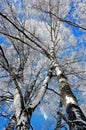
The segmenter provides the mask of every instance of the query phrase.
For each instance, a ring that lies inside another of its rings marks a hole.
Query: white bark
[[[73,94],[69,86],[67,79],[64,75],[62,71],[60,66],[59,66],[58,62],[54,53],[55,52],[54,45],[52,42],[52,46],[50,54],[51,52],[51,59],[52,65],[55,69],[58,80],[59,85],[60,89],[62,95],[63,103],[65,106],[66,108],[68,104],[72,103],[78,105],[74,95]]]
[[[23,108],[22,102],[22,98],[17,88],[15,90],[14,103],[15,114],[17,121],[16,129],[19,130],[29,130],[30,126],[29,120],[30,122],[30,116],[27,115],[30,115],[24,107]]]
[[[38,92],[36,98],[35,96],[35,100],[34,98],[29,105],[30,108],[34,108],[39,104],[43,97],[46,91],[47,85],[48,87],[48,82],[49,82],[52,74],[52,70],[50,69],[48,72],[48,73],[45,79],[44,80],[42,87],[40,88]]]
[[[17,130],[29,130],[30,126],[30,117],[28,116],[28,112],[25,110],[23,110],[18,121],[17,122]]]
[[[19,130],[29,130],[30,126],[29,120],[30,122],[30,116],[27,115],[30,115],[27,111],[24,106],[23,97],[20,87],[19,87],[17,82],[16,81],[15,79],[14,81],[16,86],[15,90],[14,101],[14,106],[15,114],[17,122],[16,129]]]
[[[15,113],[17,120],[18,120],[22,110],[21,99],[20,95],[16,87],[15,91],[14,100],[14,105]]]
[[[76,98],[72,92],[70,88],[70,86],[68,82],[66,77],[65,76],[58,63],[54,53],[54,46],[52,46],[51,55],[51,60],[52,64],[55,69],[58,80],[60,90],[62,99],[62,102],[66,109],[67,114],[68,118],[68,120],[72,121],[71,122],[69,126],[70,126],[70,130],[85,130],[86,128],[86,118],[81,110],[79,106]]]

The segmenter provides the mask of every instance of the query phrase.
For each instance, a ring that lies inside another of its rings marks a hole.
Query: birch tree
[[[61,118],[68,124],[70,130],[86,130],[86,118],[81,109],[78,103],[76,95],[74,95],[73,91],[78,90],[81,95],[82,93],[82,98],[84,102],[86,95],[84,88],[85,88],[85,81],[86,75],[85,66],[86,68],[85,61],[85,56],[86,58],[85,49],[86,45],[84,45],[86,28],[85,27],[86,20],[84,16],[85,16],[85,10],[84,1],[77,0],[76,2],[67,0],[65,4],[63,0],[35,0],[31,1],[23,0],[19,1],[19,0],[11,2],[10,0],[4,0],[4,4],[1,0],[0,17],[0,33],[2,38],[4,37],[5,44],[0,46],[0,53],[1,59],[0,63],[1,67],[1,82],[3,83],[4,79],[2,78],[7,77],[4,81],[8,84],[2,84],[1,88],[1,106],[6,105],[6,110],[10,105],[11,109],[7,112],[7,116],[10,117],[10,123],[6,129],[13,129],[16,127],[17,130],[27,130],[31,128],[33,129],[30,122],[33,112],[42,101],[43,100],[47,101],[41,105],[41,110],[45,110],[43,113],[48,115],[48,110],[50,107],[50,112],[53,116],[57,115],[55,119],[56,120],[60,119],[59,128],[58,127],[55,129],[61,129],[63,125],[62,126]],[[60,102],[65,107],[66,113],[65,117],[62,112],[58,111]],[[74,33],[75,28],[79,30],[82,35],[77,38],[76,33]],[[50,99],[51,95],[48,94],[48,90],[54,93],[52,100],[54,99],[55,105]],[[55,80],[56,84],[55,85],[50,81],[51,77]],[[46,76],[42,76],[46,69],[47,71]],[[15,118],[11,118],[12,112]],[[4,91],[4,87],[7,89]],[[85,105],[82,106],[85,107]]]

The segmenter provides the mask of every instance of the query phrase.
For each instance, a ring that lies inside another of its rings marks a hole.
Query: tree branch
[[[61,96],[61,94],[57,92],[53,89],[51,88],[47,88],[47,90],[49,90],[60,96]]]
[[[45,93],[48,85],[48,83],[50,80],[52,76],[52,68],[50,68],[47,74],[47,75],[44,80],[43,83],[42,87],[40,88],[38,92],[36,97],[30,102],[29,107],[32,108],[36,108],[44,96]]]
[[[10,23],[20,32],[29,40],[33,43],[40,49],[42,50],[44,54],[46,54],[47,57],[50,57],[49,53],[41,46],[43,45],[40,45],[34,40],[27,35],[24,31],[25,30],[20,29],[17,25],[10,20],[6,15],[2,14],[2,12],[0,12],[0,15]],[[34,35],[31,33],[30,33],[30,34]],[[35,36],[34,37],[35,39]]]
[[[44,10],[41,8],[37,6],[35,6],[33,7],[39,10],[40,10],[45,13],[50,14],[50,13],[60,21],[68,24],[75,27],[82,29],[82,30],[86,31],[86,28],[83,27],[76,23],[70,21],[62,18],[51,12]]]

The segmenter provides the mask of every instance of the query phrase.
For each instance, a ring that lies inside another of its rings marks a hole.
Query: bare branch
[[[35,6],[33,7],[39,10],[48,14],[50,14],[50,13],[60,21],[70,25],[81,29],[85,31],[86,31],[86,28],[81,26],[78,24],[70,21],[62,18],[51,12],[49,12],[45,10],[44,10],[41,8],[37,6]]]
[[[58,93],[58,92],[51,88],[47,88],[47,90],[49,90],[60,96],[62,95]]]

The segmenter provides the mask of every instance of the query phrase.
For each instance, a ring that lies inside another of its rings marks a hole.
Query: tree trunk
[[[58,80],[59,85],[62,99],[62,102],[65,107],[67,113],[67,117],[70,123],[69,124],[70,130],[86,130],[86,118],[83,113],[79,106],[76,98],[72,92],[70,88],[70,86],[68,82],[67,77],[66,78],[58,63],[54,53],[54,48],[52,45],[51,54],[51,60],[52,64],[55,69]]]
[[[18,84],[16,80],[14,80],[16,86],[15,91],[14,100],[14,104],[15,114],[17,122],[16,129],[19,130],[29,130],[31,126],[30,124],[30,120],[32,115],[33,110],[37,107],[44,96],[45,93],[48,85],[48,83],[50,80],[52,76],[52,69],[51,67],[48,71],[47,75],[44,80],[43,83],[42,87],[40,88],[35,98],[33,98],[29,104],[28,104],[26,108],[24,105],[23,96],[21,90],[21,89]],[[29,96],[28,99],[29,101]]]
[[[86,118],[83,113],[79,106],[76,98],[72,92],[68,83],[67,79],[64,75],[64,74],[61,73],[60,75],[57,75],[60,88],[62,99],[62,101],[66,109],[67,115],[68,121],[69,119],[70,130],[85,130],[86,128]]]
[[[23,96],[21,90],[21,89],[18,84],[16,80],[14,78],[14,82],[16,86],[15,90],[14,101],[14,106],[15,114],[17,122],[16,129],[19,130],[29,130],[30,128],[30,113],[32,112],[27,111],[24,106]]]
[[[29,112],[26,109],[23,110],[19,118],[17,119],[17,125],[16,128],[17,130],[29,130],[30,129],[30,118],[31,118],[31,115],[29,115]],[[29,115],[29,116],[28,115]]]

